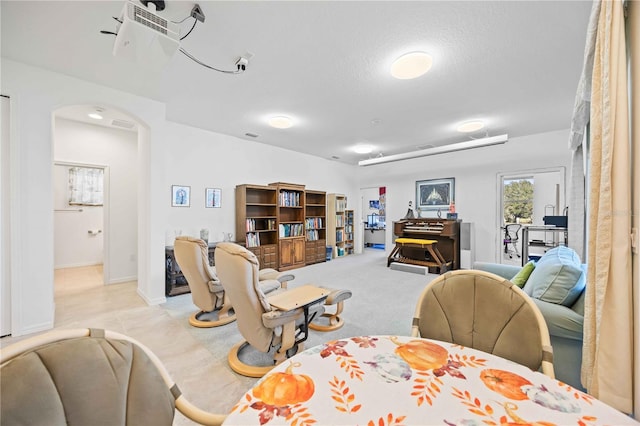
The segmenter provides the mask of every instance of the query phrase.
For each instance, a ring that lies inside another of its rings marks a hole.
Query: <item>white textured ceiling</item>
[[[476,118],[485,119],[489,136],[507,133],[512,137],[568,128],[581,67],[591,1],[327,1],[198,1],[206,17],[180,45],[203,61],[218,68],[233,69],[236,58],[248,52],[254,54],[244,74],[230,75],[210,71],[178,53],[162,68],[130,63],[112,55],[113,36],[99,34],[99,30],[116,30],[112,16],[118,16],[125,1],[1,1],[2,56],[167,103],[167,119],[237,137],[353,164],[371,155],[354,154],[350,149],[359,142],[374,145],[372,156],[395,154],[469,139],[454,130],[459,122]],[[432,71],[415,80],[395,80],[388,72],[392,61],[403,53],[422,49],[434,56]],[[188,16],[195,2],[169,0],[161,16],[176,21]],[[276,113],[292,116],[295,126],[284,131],[267,127],[266,118]],[[181,25],[184,35],[193,22],[190,18]],[[246,132],[257,134],[257,139],[245,136]]]

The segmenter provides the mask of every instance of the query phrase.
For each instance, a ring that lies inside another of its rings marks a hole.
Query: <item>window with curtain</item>
[[[74,167],[69,167],[69,205],[103,206],[103,196],[104,170],[100,168]]]

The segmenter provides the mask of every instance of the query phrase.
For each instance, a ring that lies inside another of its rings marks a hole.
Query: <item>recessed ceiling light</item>
[[[414,79],[424,74],[430,70],[433,61],[431,56],[424,52],[411,52],[400,57],[394,61],[391,67],[391,75],[398,79]]]
[[[88,116],[93,119],[100,120],[104,119],[103,118],[103,116],[97,112],[92,112],[94,113],[89,113]]]
[[[372,152],[373,151],[373,147],[369,145],[358,145],[353,148],[353,151],[359,154],[367,154]]]
[[[272,127],[280,129],[285,129],[290,128],[293,124],[291,118],[284,116],[273,116],[275,117],[271,117],[268,121],[268,124]]]
[[[457,127],[457,131],[467,133],[474,132],[480,130],[485,127],[485,125],[483,121],[479,120],[475,120],[471,121],[468,121],[461,124]]]

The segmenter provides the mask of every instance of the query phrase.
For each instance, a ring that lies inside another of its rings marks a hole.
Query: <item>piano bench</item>
[[[393,262],[399,262],[437,268],[440,274],[444,273],[451,266],[452,262],[446,262],[444,258],[437,247],[438,240],[432,240],[412,238],[397,238],[395,241],[396,245],[388,257],[387,268]],[[416,249],[422,249],[430,254],[430,259],[426,261],[426,254],[424,259],[416,259],[403,256],[401,250],[404,247]]]

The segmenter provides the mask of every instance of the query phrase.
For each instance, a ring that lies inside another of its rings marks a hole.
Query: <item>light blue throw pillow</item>
[[[559,246],[548,251],[541,257],[526,283],[524,291],[532,297],[541,300],[566,306],[572,306],[581,294],[585,286],[586,279],[579,257],[575,251],[565,246]]]

